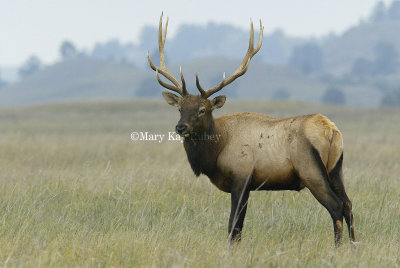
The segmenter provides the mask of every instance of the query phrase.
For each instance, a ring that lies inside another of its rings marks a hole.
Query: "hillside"
[[[283,66],[274,66],[268,65],[260,61],[255,60],[250,66],[248,71],[244,76],[239,78],[232,84],[228,86],[221,91],[222,94],[232,95],[237,98],[246,99],[267,98],[271,99],[278,90],[286,90],[290,95],[287,99],[317,102],[324,87],[322,84],[313,79],[308,77],[297,71]],[[185,73],[187,73],[193,78],[188,82],[192,85],[194,92],[198,92],[194,85],[194,74],[198,72],[202,87],[210,87],[221,81],[224,71],[228,77],[237,67],[241,61],[230,60],[221,58],[214,58],[194,61],[183,64]],[[176,71],[179,70],[175,66]]]
[[[145,72],[129,65],[98,60],[86,57],[81,57],[57,63],[53,65],[49,66],[26,78],[1,90],[0,93],[0,105],[5,106],[39,103],[58,101],[94,99],[110,99],[133,98],[135,94],[135,86],[142,78]]]
[[[6,106],[45,103],[57,101],[107,99],[130,99],[136,97],[153,97],[160,98],[162,89],[156,80],[154,72],[149,69],[143,70],[121,63],[93,59],[88,57],[79,57],[49,66],[21,81],[4,88],[0,91],[0,106]],[[255,58],[245,76],[238,78],[235,82],[220,92],[234,98],[247,99],[255,99],[262,98],[266,99],[281,98],[278,94],[285,94],[284,99],[312,102],[319,102],[329,83],[323,82],[315,77],[307,76],[300,72],[284,66],[274,66],[268,65]],[[193,94],[198,94],[195,85],[195,73],[198,72],[202,86],[206,88],[214,85],[221,81],[224,71],[228,77],[235,69],[241,61],[222,58],[209,58],[181,63],[189,91]],[[369,87],[361,86],[342,86],[346,96],[347,104],[357,106],[378,106],[381,97],[380,92]],[[179,65],[175,64],[170,67],[171,72],[179,78]]]
[[[371,59],[374,55],[374,48],[380,43],[388,43],[393,45],[399,54],[400,52],[400,38],[398,34],[400,31],[400,21],[388,21],[371,22],[365,22],[351,28],[338,37],[330,40],[322,45],[325,58],[325,67],[329,72],[338,73],[344,73],[349,72],[352,65],[357,58],[362,58]]]

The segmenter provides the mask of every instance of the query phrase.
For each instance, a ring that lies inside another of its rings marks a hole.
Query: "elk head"
[[[168,71],[165,63],[164,46],[166,38],[168,23],[168,17],[167,19],[164,31],[162,29],[162,20],[163,14],[161,14],[159,25],[158,41],[159,45],[160,67],[156,67],[152,62],[147,52],[147,58],[151,68],[155,71],[158,82],[164,87],[179,94],[179,96],[167,91],[162,92],[164,98],[168,104],[178,107],[181,115],[181,117],[176,127],[176,132],[183,137],[187,137],[193,134],[205,132],[212,124],[212,110],[220,108],[224,105],[226,98],[225,94],[218,96],[210,100],[209,97],[231,83],[237,78],[243,75],[248,69],[251,58],[260,50],[262,42],[263,30],[262,23],[260,19],[260,36],[256,47],[254,47],[254,33],[253,24],[251,21],[251,27],[249,45],[247,52],[241,63],[231,76],[226,78],[224,73],[221,82],[209,89],[205,90],[201,87],[197,72],[196,75],[196,85],[200,93],[199,95],[195,95],[189,94],[186,88],[186,84],[182,72],[182,68],[180,68],[180,73],[181,83]],[[167,83],[161,80],[159,73],[169,80],[172,84]]]

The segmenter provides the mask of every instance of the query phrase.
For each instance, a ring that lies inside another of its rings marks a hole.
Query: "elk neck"
[[[210,118],[204,126],[202,130],[194,134],[189,137],[185,138],[184,143],[184,147],[187,154],[188,160],[195,175],[198,176],[202,174],[209,176],[213,175],[217,169],[217,160],[218,156],[222,149],[224,143],[222,134],[217,125],[212,115],[210,114]]]

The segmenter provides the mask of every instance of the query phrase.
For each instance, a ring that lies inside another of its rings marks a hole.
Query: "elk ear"
[[[221,108],[224,104],[226,100],[226,96],[225,95],[222,95],[218,96],[211,100],[212,108],[212,110]]]
[[[171,93],[167,91],[163,91],[162,94],[167,103],[170,105],[178,107],[180,106],[180,103],[181,97],[176,96],[176,95]]]

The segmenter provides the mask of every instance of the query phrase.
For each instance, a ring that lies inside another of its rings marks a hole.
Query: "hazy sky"
[[[234,24],[245,29],[249,28],[249,17],[256,21],[261,18],[265,27],[265,33],[269,33],[277,28],[283,29],[287,34],[299,36],[318,36],[331,32],[340,33],[350,26],[358,23],[361,18],[365,18],[378,0],[252,0],[228,1],[206,0],[154,0],[140,1],[112,0],[0,0],[0,66],[17,66],[24,62],[30,55],[35,54],[45,63],[49,63],[57,59],[60,43],[64,40],[70,40],[80,49],[91,49],[96,42],[103,42],[113,38],[119,38],[123,43],[130,42],[137,42],[141,27],[147,24],[157,25],[161,10],[170,17],[169,32],[169,37],[174,34],[179,25],[184,23],[205,24],[209,21]],[[384,3],[392,2],[388,0]]]

